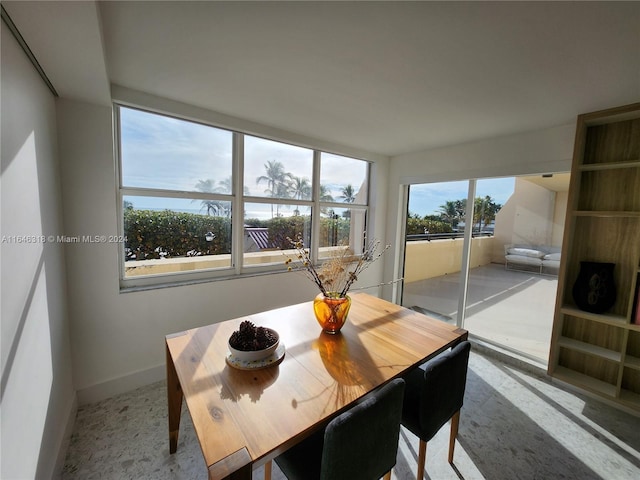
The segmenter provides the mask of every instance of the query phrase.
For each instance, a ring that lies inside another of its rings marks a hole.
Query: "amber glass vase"
[[[313,306],[315,315],[317,320],[324,332],[331,334],[335,334],[339,332],[347,320],[347,316],[351,305],[351,299],[348,295],[341,298],[337,293],[330,292],[327,296],[319,293],[314,300]]]

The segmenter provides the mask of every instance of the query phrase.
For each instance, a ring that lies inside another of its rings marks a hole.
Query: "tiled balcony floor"
[[[557,286],[557,277],[517,271],[505,270],[503,265],[492,264],[472,269],[470,273],[467,301],[467,315],[463,326],[472,334],[480,338],[520,352],[529,357],[533,357],[539,362],[546,364],[548,358]],[[433,312],[443,319],[454,322],[457,317],[459,289],[459,274],[452,274],[405,284],[402,304],[407,307],[418,307],[425,313]]]

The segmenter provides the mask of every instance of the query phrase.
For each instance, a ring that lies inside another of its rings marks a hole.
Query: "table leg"
[[[252,480],[252,465],[247,465],[227,476],[224,480]]]
[[[209,480],[252,480],[253,465],[248,451],[245,447],[208,467]]]
[[[166,350],[167,391],[168,407],[169,439],[170,445],[170,454],[175,453],[177,449],[178,437],[180,422],[183,394],[181,387],[171,355],[167,345]]]

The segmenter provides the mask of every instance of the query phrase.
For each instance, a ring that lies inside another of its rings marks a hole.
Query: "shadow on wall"
[[[2,478],[48,478],[55,470],[65,431],[74,403],[69,340],[64,246],[55,242],[62,233],[62,209],[58,154],[55,100],[7,28],[2,28],[2,171],[2,290],[3,356],[2,387]]]

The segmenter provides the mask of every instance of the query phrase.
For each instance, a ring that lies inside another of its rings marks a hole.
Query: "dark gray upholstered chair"
[[[458,432],[459,419],[465,390],[470,346],[469,341],[463,341],[450,350],[426,362],[405,376],[406,386],[402,417],[402,425],[420,438],[417,479],[422,480],[424,473],[427,442],[432,439],[444,424],[451,418],[451,427],[448,462],[452,464],[456,436]]]
[[[288,479],[315,480],[378,480],[384,475],[385,479],[391,479],[391,470],[396,462],[400,428],[400,423],[405,382],[401,379],[395,379],[366,396],[361,402],[332,420],[323,431],[318,432],[277,457],[275,461]]]

